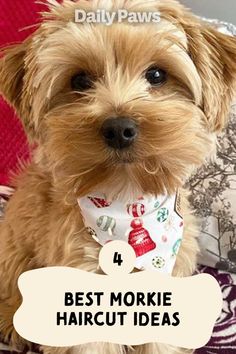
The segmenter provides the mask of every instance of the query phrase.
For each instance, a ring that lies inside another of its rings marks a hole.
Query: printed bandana
[[[122,240],[128,242],[133,248],[136,254],[136,268],[144,270],[156,270],[165,273],[172,273],[178,251],[181,244],[183,233],[183,221],[180,211],[180,197],[178,193],[172,196],[161,196],[157,197],[151,196],[145,196],[132,203],[126,204],[119,201],[110,202],[105,199],[104,195],[91,193],[91,195],[78,199],[78,201],[84,221],[87,230],[96,241],[102,245],[113,240]]]

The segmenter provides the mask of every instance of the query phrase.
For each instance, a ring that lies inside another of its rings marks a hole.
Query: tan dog
[[[203,23],[174,0],[141,1],[137,0],[91,1],[80,0],[77,4],[67,0],[61,6],[50,0],[51,13],[44,15],[43,23],[33,36],[20,45],[7,50],[0,62],[0,91],[21,117],[28,135],[39,143],[32,163],[17,180],[16,191],[7,207],[5,219],[0,228],[0,331],[6,340],[10,340],[13,345],[19,345],[21,340],[13,329],[12,318],[21,301],[16,282],[20,274],[30,269],[57,265],[77,267],[89,271],[97,271],[98,255],[100,247],[85,230],[76,199],[93,190],[106,191],[108,197],[118,199],[132,199],[143,193],[173,193],[182,186],[194,167],[201,164],[214,148],[215,133],[224,127],[236,82],[236,40],[219,33]],[[81,24],[75,23],[75,9],[95,10],[104,7],[108,10],[125,9],[132,11],[160,11],[161,23],[131,24],[126,22],[112,24],[114,26]],[[188,212],[188,206],[185,200],[184,212],[185,226],[183,240],[174,270],[174,275],[183,276],[191,275],[195,269],[198,248],[196,240],[197,233],[194,219]],[[89,353],[114,354],[131,352],[144,354],[184,352],[164,345],[152,344],[130,349],[111,344],[90,344],[71,350],[51,348],[44,348],[44,353]]]

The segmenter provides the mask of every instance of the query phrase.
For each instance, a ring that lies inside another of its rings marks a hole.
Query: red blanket
[[[5,184],[9,183],[9,179],[10,171],[16,171],[18,165],[20,160],[25,160],[29,158],[29,148],[26,137],[21,124],[11,108],[0,98],[0,184]],[[29,26],[38,22],[40,17],[39,12],[46,8],[41,5],[37,4],[36,5],[34,0],[0,0],[0,48],[10,44],[23,41],[35,29],[31,28],[25,29]]]

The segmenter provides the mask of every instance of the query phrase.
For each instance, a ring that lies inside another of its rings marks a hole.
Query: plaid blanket
[[[236,354],[236,275],[232,274],[212,268],[208,267],[199,267],[199,273],[207,273],[213,276],[218,282],[221,288],[222,293],[223,297],[223,306],[221,314],[216,323],[214,329],[212,336],[210,340],[205,347],[197,350],[196,354]]]

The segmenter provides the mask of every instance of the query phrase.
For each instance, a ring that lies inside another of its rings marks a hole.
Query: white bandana
[[[79,204],[86,228],[93,238],[99,243],[103,245],[112,240],[122,240],[128,242],[133,248],[136,254],[136,268],[144,270],[157,270],[164,273],[172,273],[178,251],[182,240],[183,232],[183,220],[180,214],[180,197],[178,193],[172,196],[159,196],[161,197],[148,196],[140,198],[133,203],[125,204],[119,201],[110,202],[105,199],[104,195],[93,193],[91,195],[78,199]]]

